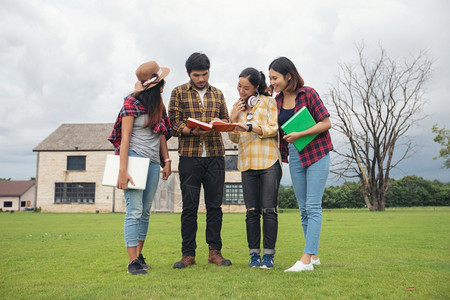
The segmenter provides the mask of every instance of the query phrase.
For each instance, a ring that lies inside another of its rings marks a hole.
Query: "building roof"
[[[21,181],[9,181],[1,180],[0,183],[0,196],[21,196],[35,184],[35,180]]]
[[[92,124],[62,124],[52,133],[37,146],[32,150],[36,152],[43,151],[110,151],[114,150],[113,146],[107,139],[113,129],[114,123],[94,123]],[[228,137],[227,132],[222,134],[225,147],[228,150],[237,149],[237,144],[234,144]],[[168,142],[168,146],[169,150],[178,150],[178,138],[172,137]]]
[[[90,151],[97,150],[109,151],[114,150],[113,146],[107,139],[113,128],[113,123],[97,123],[95,124],[62,124],[36,147],[32,150],[37,152],[40,151]]]

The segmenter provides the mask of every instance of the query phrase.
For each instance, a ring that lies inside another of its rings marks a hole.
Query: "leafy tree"
[[[443,168],[447,168],[447,170],[450,166],[450,130],[447,130],[444,125],[444,128],[439,129],[437,124],[432,125],[432,132],[438,135],[434,138],[434,142],[436,142],[442,146],[445,147],[441,149],[438,157],[433,157],[433,159],[443,158],[445,160],[443,164]]]
[[[446,206],[450,204],[450,184],[444,184],[438,181],[429,181],[414,175],[406,176],[399,180],[389,180],[389,189],[386,196],[387,200],[387,207],[418,206]]]
[[[361,193],[367,207],[372,211],[385,210],[390,171],[406,158],[414,146],[406,134],[412,126],[422,119],[420,112],[426,101],[422,98],[424,85],[430,77],[432,62],[427,56],[427,52],[420,52],[417,56],[409,58],[390,58],[381,46],[379,56],[374,59],[367,58],[364,49],[364,45],[357,45],[358,63],[348,63],[340,65],[340,74],[336,83],[330,90],[330,96],[334,111],[330,109],[335,117],[333,128],[345,136],[348,146],[336,147],[336,151],[339,155],[333,166],[333,172],[345,178],[358,178],[361,185]]]
[[[281,208],[298,208],[298,204],[296,199],[294,190],[292,185],[285,186],[280,184],[278,196],[279,202],[278,207]]]
[[[432,182],[433,190],[434,188],[435,192],[433,196],[432,202],[430,202],[426,205],[446,206],[450,206],[450,183],[442,183],[436,180]]]
[[[387,207],[396,206],[422,206],[426,205],[426,199],[429,199],[431,194],[433,194],[431,191],[431,184],[429,181],[425,181],[422,177],[418,177],[414,175],[412,176],[407,176],[397,181],[391,180],[390,185],[389,191],[387,194]]]
[[[325,188],[322,204],[323,208],[359,208],[364,207],[364,202],[362,198],[361,191],[360,182],[351,182],[349,181],[344,183],[340,186],[333,186]]]

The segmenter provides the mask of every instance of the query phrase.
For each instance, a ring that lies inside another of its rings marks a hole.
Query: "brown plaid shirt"
[[[203,137],[195,136],[186,136],[182,135],[183,128],[186,127],[186,122],[189,117],[208,123],[216,118],[229,120],[228,112],[223,94],[220,90],[212,86],[208,85],[204,98],[204,104],[203,106],[198,92],[194,90],[190,82],[174,88],[171,94],[169,106],[169,116],[172,126],[172,135],[178,137],[179,144],[178,151],[180,156],[191,157],[199,157],[202,155],[203,143],[205,143],[206,154],[208,157],[217,156],[223,156],[225,153],[224,145],[222,139],[221,133],[217,132],[213,132],[209,135]]]

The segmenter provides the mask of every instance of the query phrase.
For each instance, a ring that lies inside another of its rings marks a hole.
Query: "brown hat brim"
[[[158,79],[157,81],[151,83],[151,84],[144,88],[142,85],[141,81],[137,81],[135,84],[135,89],[134,93],[137,93],[151,88],[155,86],[162,80],[170,73],[170,69],[166,67],[161,67],[161,74]]]

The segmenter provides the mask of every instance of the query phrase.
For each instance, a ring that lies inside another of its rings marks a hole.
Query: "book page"
[[[235,130],[236,124],[232,123],[229,123],[218,120],[213,120],[211,123],[211,124],[216,131],[221,132],[230,132]]]
[[[199,127],[204,130],[212,130],[213,128],[213,126],[212,125],[198,120],[193,118],[188,118],[187,121],[187,127],[191,128],[195,128]]]

